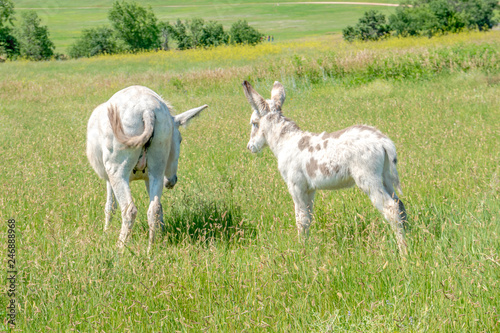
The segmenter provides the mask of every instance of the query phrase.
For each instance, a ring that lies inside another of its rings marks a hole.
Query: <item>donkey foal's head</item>
[[[250,121],[252,127],[250,140],[247,145],[247,147],[252,153],[256,153],[262,150],[268,143],[268,139],[269,124],[261,120],[266,117],[281,116],[281,109],[286,97],[283,85],[277,81],[275,81],[271,94],[271,99],[266,100],[256,91],[253,88],[247,80],[242,83],[244,92],[253,110],[253,111]]]

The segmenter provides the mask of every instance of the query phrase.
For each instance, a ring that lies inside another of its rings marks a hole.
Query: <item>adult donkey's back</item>
[[[150,203],[147,215],[149,228],[149,252],[154,240],[156,226],[163,223],[163,214],[160,200],[163,187],[171,188],[177,183],[177,170],[181,139],[179,126],[185,124],[208,106],[204,105],[175,116],[170,115],[171,107],[160,96],[150,89],[142,86],[131,86],[116,93],[106,102],[98,106],[93,112],[89,120],[87,132],[87,156],[96,173],[107,182],[107,200],[105,208],[105,230],[109,226],[117,201],[121,209],[122,225],[118,244],[122,248],[130,233],[137,214],[137,210],[132,198],[129,182],[135,180],[144,180],[150,199]]]

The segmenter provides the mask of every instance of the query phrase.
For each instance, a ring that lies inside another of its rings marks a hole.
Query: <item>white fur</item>
[[[98,175],[107,182],[107,201],[105,207],[105,231],[108,227],[118,202],[121,209],[122,223],[118,246],[123,247],[130,233],[137,214],[137,210],[132,199],[129,182],[135,180],[144,180],[150,199],[150,205],[148,210],[149,238],[148,252],[154,241],[155,228],[160,222],[163,226],[163,215],[160,201],[163,187],[171,188],[175,185],[181,138],[179,126],[185,124],[208,106],[205,105],[185,112],[174,117],[170,113],[171,108],[157,93],[143,86],[132,86],[117,92],[106,102],[98,106],[93,112],[89,120],[87,132],[87,155],[90,163]],[[112,127],[112,123],[119,124]],[[116,122],[110,121],[116,118]]]
[[[307,237],[313,210],[313,202],[316,190],[334,190],[353,186],[355,184],[369,196],[373,204],[383,215],[393,228],[400,252],[406,254],[403,225],[406,220],[406,214],[404,206],[395,193],[394,186],[401,193],[398,174],[396,168],[396,149],[394,144],[389,138],[373,127],[367,126],[354,126],[337,132],[316,134],[300,130],[296,124],[282,115],[281,108],[285,100],[285,92],[283,87],[277,80],[273,87],[270,100],[264,100],[246,80],[243,84],[245,94],[253,110],[251,121],[252,127],[250,140],[247,147],[254,154],[268,145],[277,158],[279,170],[294,201],[297,228],[300,235]]]

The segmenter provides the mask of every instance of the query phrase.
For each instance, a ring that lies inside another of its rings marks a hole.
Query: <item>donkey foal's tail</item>
[[[397,157],[396,150],[394,144],[390,146],[384,146],[385,157],[384,162],[384,182],[390,182],[402,196],[403,193],[401,187],[401,186],[397,169]],[[390,184],[385,184],[388,185]]]

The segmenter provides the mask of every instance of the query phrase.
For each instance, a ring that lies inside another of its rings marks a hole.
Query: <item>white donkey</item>
[[[300,236],[308,237],[313,209],[313,202],[316,190],[334,190],[353,186],[355,184],[369,196],[373,204],[390,224],[395,233],[400,254],[407,254],[403,225],[407,219],[404,206],[395,193],[394,186],[401,192],[398,174],[396,168],[396,151],[394,143],[376,128],[363,125],[357,125],[335,132],[312,133],[303,131],[292,121],[282,115],[282,106],[285,100],[285,91],[282,85],[276,81],[273,87],[270,100],[266,100],[253,89],[249,82],[243,81],[244,92],[253,110],[251,118],[251,137],[247,147],[253,153],[257,153],[268,144],[278,161],[278,167],[294,201],[297,228]]]
[[[107,182],[107,201],[105,207],[105,230],[107,229],[114,213],[117,200],[121,209],[122,223],[118,246],[122,248],[130,233],[138,211],[132,199],[129,181],[144,180],[150,199],[148,212],[149,240],[148,253],[154,241],[156,227],[160,222],[163,226],[163,214],[160,200],[163,187],[173,188],[177,181],[177,170],[181,139],[179,126],[184,125],[208,106],[206,105],[193,109],[173,117],[170,113],[171,107],[156,93],[150,89],[142,86],[132,86],[117,92],[106,102],[98,106],[93,112],[89,120],[87,132],[87,156],[96,173]]]

